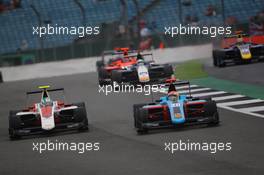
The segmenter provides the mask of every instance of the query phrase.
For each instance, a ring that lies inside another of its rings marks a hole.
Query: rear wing
[[[124,54],[124,51],[118,50],[110,50],[108,51],[104,51],[102,54],[102,56],[109,55],[119,55]],[[138,51],[134,50],[131,50],[127,51],[127,53],[135,53]]]
[[[154,61],[153,54],[151,53],[144,53],[142,54],[141,52],[140,54],[142,57],[147,56],[151,56],[151,61]],[[133,57],[137,58],[138,54],[130,54],[132,55],[124,56],[124,58],[133,58]]]
[[[102,54],[102,61],[105,61],[105,57],[108,55],[114,56],[117,55],[124,56],[124,51],[120,50],[111,50],[107,51],[104,51]],[[137,52],[136,50],[130,50],[126,51],[127,54],[129,54]]]
[[[153,56],[153,54],[151,53],[147,53],[143,54],[139,54],[142,56]],[[133,57],[137,57],[137,54],[135,54],[131,55],[125,56],[125,58]]]
[[[236,31],[235,34],[231,35],[226,35],[225,38],[239,38],[248,37],[249,35],[244,33],[241,31]]]
[[[51,92],[59,91],[63,91],[63,93],[62,97],[64,102],[66,102],[65,93],[64,88],[48,89],[46,89],[50,87],[48,86],[40,86],[39,88],[43,90],[34,91],[26,92],[26,107],[30,106],[28,105],[29,103],[29,95],[40,94],[44,91]]]
[[[64,91],[64,88],[50,89],[42,88],[48,91],[49,92],[60,91]],[[40,90],[38,91],[34,91],[26,92],[27,95],[36,94],[42,93],[43,91],[44,90]]]

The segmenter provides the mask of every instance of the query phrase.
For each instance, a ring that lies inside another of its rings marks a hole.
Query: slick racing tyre
[[[86,110],[85,103],[75,103],[77,104],[72,104],[78,106],[77,110],[74,111],[74,121],[77,123],[81,123],[82,121],[83,125],[79,128],[79,131],[85,131],[89,129],[88,126],[88,120]]]
[[[139,134],[146,134],[148,132],[148,128],[147,128],[142,125],[143,123],[147,123],[148,121],[148,110],[144,109],[145,108],[140,108],[138,114],[137,119],[138,123],[137,132]]]
[[[21,138],[21,137],[22,136],[18,135],[17,130],[21,129],[21,121],[19,117],[20,116],[18,116],[15,114],[21,111],[10,111],[9,118],[9,135],[11,140],[13,140]]]
[[[217,61],[217,60],[219,56],[217,55],[219,55],[217,51],[213,51],[213,66],[217,67],[218,66]]]
[[[120,72],[117,70],[113,70],[111,76],[111,81],[114,82],[121,83],[122,81],[122,72]]]
[[[96,62],[97,71],[102,67],[104,66],[104,62],[101,60],[100,60]]]
[[[224,61],[223,62],[222,58],[218,57],[216,60],[216,65],[219,67],[225,67],[226,65]]]
[[[144,106],[145,105],[147,104],[134,104],[133,107],[134,121],[134,127],[137,128],[138,128],[139,124],[138,125],[138,120],[137,119],[139,115],[139,112],[140,108]]]
[[[165,75],[169,77],[174,74],[173,67],[172,65],[165,65],[164,67],[164,71]]]
[[[205,117],[211,118],[210,123],[207,124],[211,125],[218,125],[219,123],[219,115],[217,109],[216,102],[214,101],[209,101],[205,104],[204,108],[205,112]]]
[[[209,122],[209,126],[214,126],[219,125],[220,121],[219,120],[219,115],[217,111],[213,116],[213,120],[210,124]]]
[[[221,51],[213,51],[213,65],[216,67],[225,67],[226,65],[225,61],[223,59],[221,59],[225,57],[225,53]]]
[[[108,74],[107,70],[106,70],[103,68],[99,68],[98,73],[98,81],[101,86],[106,84],[104,80],[109,78],[109,74]]]

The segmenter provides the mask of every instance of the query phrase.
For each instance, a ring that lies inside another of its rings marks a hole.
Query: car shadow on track
[[[179,132],[183,132],[191,130],[197,130],[201,129],[210,128],[220,127],[222,125],[220,124],[214,126],[210,126],[206,124],[202,124],[204,125],[196,125],[182,126],[178,127],[162,128],[149,130],[147,133],[140,133],[139,135],[139,133],[136,135],[142,136],[147,135],[151,135],[165,133]]]
[[[70,135],[74,135],[76,134],[81,135],[89,133],[91,131],[90,126],[88,131],[79,131],[73,130],[69,131],[53,132],[40,134],[36,134],[32,135],[24,136],[22,138],[16,139],[9,139],[8,137],[6,138],[13,142],[27,140],[33,139],[50,138],[58,137],[63,136]]]

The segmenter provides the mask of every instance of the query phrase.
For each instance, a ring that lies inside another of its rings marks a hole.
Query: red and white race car
[[[10,111],[9,118],[9,135],[11,139],[17,139],[24,135],[37,134],[44,133],[57,130],[62,130],[77,129],[80,131],[88,130],[88,121],[86,112],[85,103],[66,104],[62,101],[53,101],[50,97],[49,92],[60,91],[64,91],[64,88],[56,89],[49,89],[48,90],[49,86],[39,86],[41,90],[32,92],[27,92],[27,95],[36,94],[41,94],[41,101],[30,106],[25,109],[21,110]]]

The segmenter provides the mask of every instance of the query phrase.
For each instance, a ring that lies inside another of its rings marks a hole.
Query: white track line
[[[211,92],[198,94],[194,94],[191,96],[195,97],[199,97],[208,96],[222,94],[227,93],[224,91],[217,91],[215,92]]]
[[[212,88],[201,88],[197,89],[191,90],[191,92],[196,92],[209,90]],[[189,90],[180,90],[177,92],[182,93],[189,93]]]
[[[189,86],[183,86],[177,87],[176,85],[176,90],[179,90],[189,88]],[[165,92],[169,91],[168,90],[168,87],[166,87],[164,88],[159,89]],[[191,85],[190,87],[191,89],[195,87],[199,87],[196,85]]]
[[[222,104],[217,104],[218,107],[232,111],[240,113],[242,113],[253,116],[257,117],[264,118],[264,115],[253,113],[249,111],[239,109],[239,110],[226,106],[220,105]],[[246,109],[248,108],[243,108]],[[264,107],[263,108],[264,110]]]
[[[252,100],[247,100],[237,101],[231,102],[217,103],[220,104],[224,106],[228,106],[239,105],[248,104],[252,103],[263,102],[263,100],[257,99],[250,99]]]
[[[264,110],[264,106],[256,106],[256,107],[242,108],[238,109],[244,112],[252,112],[263,111]]]
[[[229,95],[227,96],[217,97],[213,97],[212,100],[218,101],[222,100],[233,99],[242,97],[246,97],[242,95]]]
[[[178,90],[182,89],[189,88],[189,86],[182,86],[178,87],[176,86],[177,91]],[[190,87],[192,88],[197,87],[199,86],[195,85],[191,85]]]

